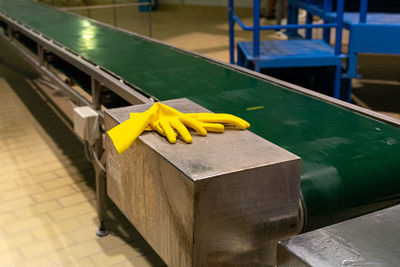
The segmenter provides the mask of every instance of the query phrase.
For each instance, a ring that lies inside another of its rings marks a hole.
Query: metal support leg
[[[307,12],[306,17],[306,24],[312,24],[313,22],[313,15],[311,13]],[[305,37],[307,40],[311,40],[312,38],[312,33],[313,29],[311,28],[307,28],[306,31]]]
[[[38,42],[37,47],[37,53],[39,61],[39,63],[42,67],[43,66],[45,62],[44,57],[44,49]]]
[[[92,78],[91,79],[91,91],[93,106],[96,110],[100,110],[101,108],[101,98],[100,100],[101,92],[101,87],[100,83],[96,80]]]
[[[95,170],[96,190],[97,210],[97,214],[99,222],[99,228],[96,233],[99,237],[107,236],[108,232],[105,227],[104,223],[105,213],[106,184],[105,170],[103,160],[104,155],[104,151],[102,141],[102,137],[100,137],[95,143],[92,147],[91,152],[93,153],[92,158],[92,162]],[[100,83],[96,80],[91,77],[91,90],[93,106],[97,110],[101,110],[101,92],[102,88]]]
[[[355,53],[351,53],[351,51],[348,55],[348,59],[347,72],[348,77],[353,78],[357,77],[357,54]]]
[[[288,24],[298,24],[298,8],[293,5],[292,6],[289,2],[287,6],[288,20]],[[289,39],[295,37],[297,37],[298,33],[297,29],[287,29],[286,32],[289,37]]]
[[[13,30],[10,25],[7,25],[7,37],[8,37],[10,41],[12,41],[14,37]]]
[[[93,162],[93,163],[95,167],[96,189],[97,210],[97,214],[99,221],[99,229],[96,231],[96,235],[100,237],[106,236],[109,233],[105,227],[104,221],[105,217],[105,206],[106,188],[105,171],[103,170],[98,166],[97,166],[99,162]],[[98,142],[96,142],[95,146],[95,150],[99,150],[93,152],[96,153],[102,150],[102,146],[101,137]],[[93,160],[94,161],[98,161],[98,157]]]
[[[340,64],[336,66],[335,77],[334,84],[334,88],[333,97],[337,99],[341,98],[340,97],[341,78],[341,66]]]
[[[331,29],[329,28],[324,28],[323,31],[323,40],[327,43],[329,44],[330,43]],[[325,19],[324,22],[325,23],[326,23]]]
[[[350,78],[346,78],[344,82],[346,83],[346,86],[345,86],[347,89],[346,95],[344,100],[348,102],[351,102],[352,86],[352,79]]]
[[[261,70],[261,65],[259,61],[260,60],[255,60],[254,63],[254,69],[256,72],[260,72]]]

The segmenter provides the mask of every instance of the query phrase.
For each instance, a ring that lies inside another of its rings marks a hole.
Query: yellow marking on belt
[[[255,106],[253,107],[249,107],[245,109],[248,111],[256,110],[263,109],[264,109],[264,106]]]

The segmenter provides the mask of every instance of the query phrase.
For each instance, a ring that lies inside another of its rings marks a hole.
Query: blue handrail
[[[292,24],[284,25],[264,25],[259,27],[260,30],[270,30],[291,29],[302,29],[323,28],[329,28],[336,27],[339,25],[336,23],[329,23],[325,24],[307,24],[297,25]],[[240,19],[237,15],[232,16],[234,19],[243,30],[248,31],[253,31],[255,28],[251,26],[246,26]]]

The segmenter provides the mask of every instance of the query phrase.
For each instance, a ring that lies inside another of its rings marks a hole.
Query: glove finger
[[[224,125],[217,123],[202,123],[202,126],[209,132],[224,132]]]
[[[181,136],[183,140],[187,143],[191,143],[192,142],[192,138],[188,130],[183,123],[177,120],[175,120],[171,122],[171,126],[176,129]]]
[[[171,144],[175,144],[176,142],[176,134],[172,127],[170,125],[167,121],[160,121],[160,125],[163,130],[165,136],[166,136],[168,140]]]
[[[201,135],[204,136],[208,135],[206,130],[202,125],[202,123],[188,116],[185,116],[181,117],[181,122],[186,125],[193,129]]]
[[[160,135],[165,136],[167,135],[164,132],[164,131],[159,124],[160,123],[152,123],[154,124],[150,124],[149,129],[150,127],[150,131],[157,131]],[[177,137],[177,135],[175,132],[175,136]]]
[[[156,131],[160,134],[164,136],[165,136],[164,130],[163,130],[159,124],[160,123],[154,122],[150,122],[150,125],[149,125],[152,130],[155,131]]]
[[[194,118],[199,121],[210,123],[220,123],[231,124],[239,128],[240,129],[245,129],[250,127],[250,124],[246,121],[236,116],[229,114],[223,114],[203,113],[192,113],[191,112],[190,117]]]

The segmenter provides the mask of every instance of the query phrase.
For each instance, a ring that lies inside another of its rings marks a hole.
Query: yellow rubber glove
[[[192,138],[187,128],[188,126],[204,137],[208,132],[223,132],[225,127],[221,123],[231,124],[241,129],[245,129],[251,126],[249,123],[235,116],[228,114],[194,113],[185,114],[161,103],[155,103],[150,109],[142,113],[131,113],[128,120],[115,127],[107,132],[111,138],[119,154],[125,151],[136,139],[143,131],[156,131],[162,135],[167,137],[168,141],[173,144],[176,143],[177,135],[175,129],[186,143],[191,143]]]
[[[159,107],[157,112],[150,121],[149,126],[146,130],[150,129],[156,131],[162,135],[167,137],[168,141],[173,144],[176,143],[177,137],[175,129],[186,143],[192,143],[192,137],[189,132],[187,128],[188,127],[192,128],[201,135],[204,136],[207,134],[207,131],[216,132],[224,132],[224,126],[219,123],[205,123],[194,119],[190,116],[174,109],[173,108],[161,103],[155,103]],[[139,115],[139,117],[141,113],[131,113],[131,118],[134,119]]]

